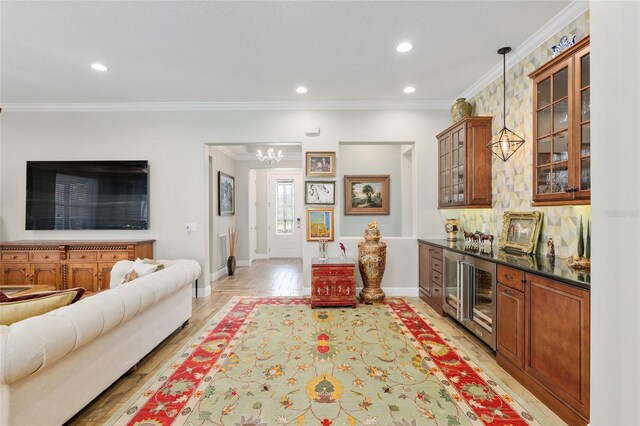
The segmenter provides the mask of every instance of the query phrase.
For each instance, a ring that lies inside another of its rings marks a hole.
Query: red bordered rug
[[[123,425],[204,425],[264,426],[273,425],[389,425],[396,426],[486,424],[515,425],[538,424],[534,417],[433,325],[421,310],[402,298],[390,298],[380,305],[361,305],[357,308],[310,308],[307,298],[238,298],[229,302],[161,372],[144,386],[108,424]]]

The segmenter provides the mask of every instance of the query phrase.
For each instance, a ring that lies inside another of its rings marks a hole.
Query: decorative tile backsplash
[[[502,216],[505,211],[530,211],[537,210],[543,212],[544,219],[537,251],[542,254],[546,253],[546,241],[550,236],[554,239],[556,255],[562,257],[570,256],[576,252],[577,242],[577,230],[582,215],[586,231],[586,223],[590,216],[590,205],[576,206],[532,207],[532,181],[533,159],[532,155],[533,121],[532,107],[533,103],[532,81],[527,75],[552,58],[551,46],[557,43],[562,36],[576,34],[578,41],[590,32],[590,15],[588,9],[586,12],[516,64],[506,71],[507,86],[506,95],[507,112],[506,126],[525,139],[525,144],[506,163],[493,155],[492,174],[492,209],[482,209],[441,210],[442,218],[460,218],[460,227],[473,231],[480,230],[498,237],[502,229]],[[497,134],[503,126],[503,106],[502,102],[503,80],[501,76],[485,87],[476,95],[468,100],[473,106],[473,116],[493,116],[492,133]]]

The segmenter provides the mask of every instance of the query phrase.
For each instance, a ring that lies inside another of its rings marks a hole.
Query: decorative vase
[[[380,286],[381,281],[385,270],[386,262],[386,243],[379,241],[381,237],[375,219],[365,231],[364,236],[365,241],[358,242],[358,264],[363,283],[363,289],[360,293],[361,301],[366,304],[381,303],[384,299],[385,295]]]
[[[471,116],[472,110],[472,106],[470,103],[466,102],[466,98],[458,98],[451,108],[451,118],[454,124],[465,117]]]
[[[235,256],[229,256],[227,260],[227,265],[228,275],[234,275],[234,274],[236,267],[236,260]]]
[[[457,235],[459,228],[459,220],[457,219],[446,219],[445,222],[445,229],[447,233],[447,241],[453,242],[452,241],[457,241]]]

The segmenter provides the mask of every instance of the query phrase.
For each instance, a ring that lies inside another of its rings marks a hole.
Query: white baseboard
[[[227,274],[227,270],[226,267],[224,267],[210,274],[210,282],[215,280]]]
[[[270,258],[269,254],[259,254],[258,253],[254,254],[254,260],[263,259],[268,259]]]
[[[386,296],[393,297],[399,297],[403,296],[412,297],[419,297],[419,289],[416,287],[381,287]],[[302,290],[302,295],[307,296],[311,295],[311,288],[303,287]],[[363,288],[361,287],[356,287],[356,294],[359,294]]]

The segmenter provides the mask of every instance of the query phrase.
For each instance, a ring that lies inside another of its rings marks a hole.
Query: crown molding
[[[362,109],[373,110],[391,110],[395,109],[411,110],[449,109],[453,101],[449,100],[438,100],[436,101],[352,101],[282,102],[140,102],[108,103],[4,103],[2,107],[5,112],[114,112],[185,111],[241,111],[274,110],[354,110]]]
[[[512,51],[506,58],[506,69],[508,70],[523,59],[565,27],[589,9],[589,1],[578,0],[572,2],[546,24],[528,38],[520,45],[512,50]],[[502,59],[500,62],[492,68],[471,86],[458,96],[470,99],[491,83],[502,75]]]

